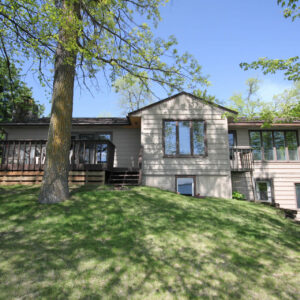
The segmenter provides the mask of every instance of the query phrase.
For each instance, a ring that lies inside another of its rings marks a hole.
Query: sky
[[[266,101],[271,101],[273,95],[281,92],[293,84],[285,79],[282,73],[266,76],[259,70],[244,71],[238,66],[242,62],[251,62],[260,57],[279,58],[286,58],[299,55],[300,43],[299,33],[300,25],[299,19],[293,22],[283,17],[282,10],[277,4],[277,0],[171,0],[166,6],[161,8],[162,21],[155,31],[155,35],[165,38],[172,34],[177,37],[179,51],[192,53],[202,67],[203,75],[208,75],[211,85],[208,89],[209,94],[214,95],[223,102],[227,101],[233,93],[245,91],[245,81],[251,77],[256,77],[261,80],[259,96]],[[73,117],[122,116],[118,101],[118,96],[105,82],[100,82],[100,88],[91,87],[92,94],[88,91],[75,86]],[[28,86],[32,87],[34,99],[45,105],[45,116],[50,113],[51,106],[49,102],[49,97],[45,97],[45,90],[40,85],[36,77],[28,73],[24,79]],[[167,95],[160,91],[158,97],[163,100]]]

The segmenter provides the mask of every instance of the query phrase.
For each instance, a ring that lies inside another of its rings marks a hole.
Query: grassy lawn
[[[234,200],[209,199],[198,199],[182,196],[152,188],[137,187],[124,191],[115,191],[107,187],[78,188],[73,190],[71,199],[60,204],[50,205],[41,205],[37,203],[38,187],[11,186],[0,189],[0,299],[204,299],[299,299],[300,291],[300,226],[282,217],[277,210],[263,205]]]

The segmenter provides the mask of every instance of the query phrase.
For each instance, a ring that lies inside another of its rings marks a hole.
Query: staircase
[[[139,185],[139,173],[138,171],[128,170],[120,171],[115,170],[111,172],[108,179],[108,184],[116,186],[135,186]]]

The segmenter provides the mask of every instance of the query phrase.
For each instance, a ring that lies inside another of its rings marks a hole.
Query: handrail
[[[252,171],[254,167],[253,152],[253,148],[252,148],[248,146],[236,146],[234,147],[230,147],[229,151],[230,153],[230,162],[231,170],[234,171]]]
[[[143,161],[143,157],[144,147],[141,145],[138,157],[138,161],[139,175],[139,184],[142,184],[142,175]]]
[[[31,140],[23,139],[21,140],[12,140],[0,141],[0,170],[43,170],[46,156],[46,146],[47,140]],[[115,146],[110,140],[71,140],[71,144],[69,157],[70,163],[70,170],[96,170],[113,169]]]

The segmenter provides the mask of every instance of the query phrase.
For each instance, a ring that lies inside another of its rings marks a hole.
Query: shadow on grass
[[[155,189],[143,187],[132,188],[127,191],[115,191],[111,188],[84,187],[72,189],[71,199],[60,204],[50,205],[41,205],[37,203],[38,187],[16,187],[0,189],[0,255],[0,298],[22,297],[26,298],[77,299],[166,299],[170,298],[187,299],[277,299],[297,299],[300,292],[299,271],[300,227],[279,216],[276,210],[261,205],[239,201],[219,199],[198,199],[181,196]]]

